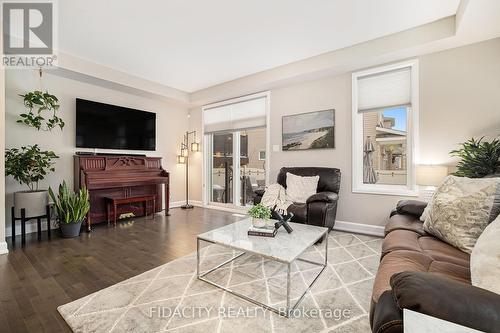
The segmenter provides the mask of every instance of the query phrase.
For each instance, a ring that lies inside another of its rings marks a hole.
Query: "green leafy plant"
[[[261,219],[266,219],[266,220],[271,218],[271,210],[261,204],[257,204],[250,208],[248,212],[251,217]]]
[[[56,96],[42,91],[36,90],[19,96],[23,97],[25,106],[30,112],[20,114],[20,119],[17,120],[18,123],[23,123],[29,126],[34,127],[38,130],[43,129],[41,130],[49,131],[58,125],[62,131],[65,124],[63,120],[56,115],[56,113],[59,108],[59,102]],[[52,113],[52,117],[46,120],[43,116],[44,110]]]
[[[490,141],[485,141],[483,136],[479,139],[472,138],[461,144],[461,148],[450,152],[450,156],[455,156],[461,158],[461,160],[457,166],[457,171],[453,174],[461,177],[480,178],[500,171],[500,139],[497,138]]]
[[[80,189],[78,193],[76,193],[68,188],[68,187],[64,180],[63,183],[59,185],[57,196],[49,186],[49,195],[54,202],[55,208],[59,223],[63,224],[76,223],[82,222],[90,209],[89,193],[87,189]]]
[[[39,181],[43,180],[48,173],[55,171],[54,165],[55,163],[53,160],[59,157],[54,152],[50,151],[41,151],[40,147],[37,144],[24,147],[7,149],[5,153],[5,174],[12,177],[21,184],[26,185],[32,191],[38,190]]]

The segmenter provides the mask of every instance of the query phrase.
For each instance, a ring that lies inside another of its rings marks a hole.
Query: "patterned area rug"
[[[127,280],[62,306],[57,309],[74,332],[82,332],[238,332],[370,332],[368,316],[373,279],[379,264],[381,238],[332,231],[329,236],[328,266],[299,305],[290,318],[285,318],[232,295],[196,278],[196,253],[175,260]],[[285,305],[286,285],[285,265],[251,255],[245,254],[229,264],[207,275],[208,279],[265,303],[279,307]],[[320,270],[317,266],[301,261],[295,261],[291,277],[291,296],[296,300],[304,291]],[[238,254],[218,245],[209,245],[201,251],[202,264],[200,270],[205,271]],[[302,257],[322,263],[324,256],[324,244],[310,247]]]

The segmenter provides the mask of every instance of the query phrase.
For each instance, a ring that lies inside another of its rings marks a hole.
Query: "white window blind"
[[[411,103],[411,68],[409,67],[383,73],[370,75],[358,78],[358,112],[373,110],[395,106],[410,105]]]
[[[210,133],[222,131],[230,131],[266,126],[266,97],[262,97],[241,102],[215,107],[204,110],[204,133]]]

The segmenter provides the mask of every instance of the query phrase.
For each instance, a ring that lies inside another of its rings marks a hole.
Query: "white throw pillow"
[[[470,253],[479,237],[488,224],[497,217],[500,207],[500,178],[485,178],[475,179],[463,177],[448,176],[437,190],[423,215],[425,216],[424,230],[433,235],[465,252]]]
[[[425,207],[423,212],[419,219],[421,220],[419,221],[425,222],[425,220],[429,218],[430,212],[432,208],[433,201],[438,189],[436,189],[436,190],[432,196],[429,200],[426,207]]]
[[[319,176],[306,176],[304,177],[295,175],[291,173],[287,172],[286,177],[286,187],[287,185],[286,193],[290,200],[294,202],[301,203],[305,203],[308,198],[313,195],[317,193],[317,187],[319,179]]]
[[[472,251],[470,263],[472,285],[500,294],[500,244],[499,240],[500,232],[500,215],[494,221],[487,226],[477,241],[475,246]]]

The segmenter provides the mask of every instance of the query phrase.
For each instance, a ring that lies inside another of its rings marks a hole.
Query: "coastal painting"
[[[334,131],[335,123],[335,109],[325,110],[286,116],[282,117],[282,150],[284,151],[331,148],[335,147]]]

